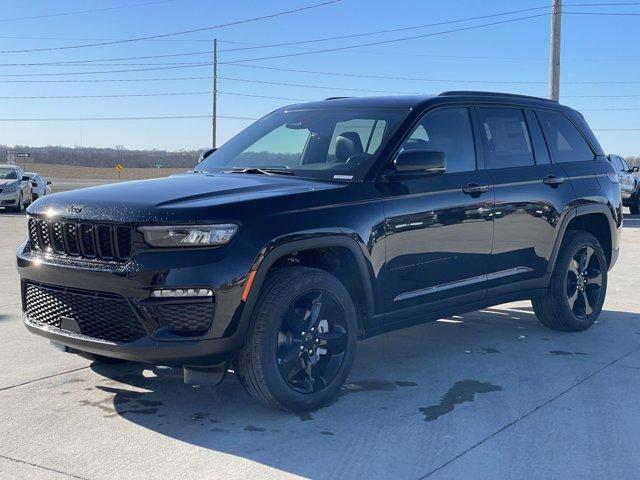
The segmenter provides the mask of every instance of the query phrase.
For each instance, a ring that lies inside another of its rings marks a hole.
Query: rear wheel
[[[532,300],[534,312],[542,324],[552,329],[564,331],[581,331],[590,327],[598,317],[602,309],[605,297],[607,285],[607,273],[608,269],[605,254],[598,240],[592,235],[583,231],[569,231],[563,241],[552,276],[547,296]]]
[[[281,268],[269,276],[256,305],[245,345],[237,357],[237,372],[241,382],[250,395],[268,406],[295,411],[313,409],[330,401],[337,393],[347,378],[355,355],[357,332],[357,324],[355,307],[348,292],[339,280],[325,271],[304,267]]]

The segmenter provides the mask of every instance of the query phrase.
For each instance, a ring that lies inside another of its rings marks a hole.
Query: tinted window
[[[445,159],[447,163],[447,173],[471,171],[476,170],[476,163],[474,141],[469,115],[467,108],[448,108],[437,110],[427,114],[402,146],[402,150],[413,149],[423,149],[441,151],[445,153]]]
[[[304,110],[279,110],[261,119],[231,139],[197,165],[197,171],[225,172],[253,167],[287,169],[293,174],[306,177],[350,180],[364,176],[375,162],[385,144],[409,113],[409,110],[366,108],[323,108]]]
[[[587,142],[571,121],[561,113],[549,111],[539,111],[537,113],[541,123],[553,161],[558,162],[589,161],[594,159],[594,154]]]
[[[479,108],[480,127],[485,147],[485,159],[487,168],[492,169],[510,167],[529,166],[534,165],[534,156],[530,136],[522,110],[509,108]]]

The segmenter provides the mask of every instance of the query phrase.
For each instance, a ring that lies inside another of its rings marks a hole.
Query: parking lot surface
[[[619,262],[610,275],[607,303],[598,323],[582,334],[549,331],[538,323],[528,302],[512,303],[411,328],[360,342],[355,366],[339,398],[330,406],[303,415],[270,410],[250,400],[232,374],[217,389],[185,387],[180,370],[136,364],[105,365],[54,351],[44,339],[28,334],[21,322],[18,280],[14,260],[15,246],[25,238],[26,222],[23,215],[0,213],[0,413],[0,479],[160,479],[332,478],[473,479],[520,478],[636,478],[640,469],[640,294],[640,218],[626,217]]]

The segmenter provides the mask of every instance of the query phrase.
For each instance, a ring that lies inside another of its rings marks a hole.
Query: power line
[[[61,118],[0,118],[0,122],[56,122],[79,121],[113,121],[136,120],[155,120],[194,119],[211,118],[211,114],[206,115],[194,115],[172,116],[142,116],[120,117],[83,117]],[[238,120],[258,120],[254,117],[224,116],[220,116],[219,114],[218,118]]]
[[[227,62],[221,62],[226,64],[250,62],[264,60],[287,58],[320,53],[326,53],[376,45],[388,44],[401,42],[416,39],[442,35],[459,32],[473,30],[498,25],[510,23],[541,17],[546,17],[550,13],[544,13],[511,19],[492,22],[478,25],[470,26],[430,33],[397,38],[346,46],[336,47],[310,51],[254,58],[238,60]]]
[[[9,100],[38,99],[80,99],[103,98],[124,98],[147,97],[180,96],[211,95],[213,91],[193,91],[191,92],[169,92],[153,93],[131,94],[107,94],[85,95],[58,95],[54,96],[40,95],[16,96],[0,96],[0,99]],[[217,93],[225,95],[258,98],[283,100],[298,101],[313,101],[310,99],[305,99],[288,97],[251,94],[238,92],[220,91],[220,89]]]
[[[287,46],[291,46],[328,41],[362,37],[395,32],[419,29],[436,26],[446,25],[470,21],[509,15],[544,9],[548,9],[548,5],[530,8],[472,17],[468,17],[460,19],[411,26],[353,34],[334,36],[315,39],[273,44],[254,46],[243,47],[220,50],[220,52],[230,52],[259,49]]]
[[[153,39],[164,38],[205,31],[226,27],[249,23],[305,11],[340,2],[341,0],[327,0],[327,1],[293,9],[246,19],[239,20],[211,26],[194,29],[155,35],[118,40],[98,42],[86,44],[30,49],[12,50],[2,50],[0,53],[20,53],[50,51],[76,49],[100,46],[104,46],[134,42]]]
[[[90,79],[72,80],[68,79],[60,80],[6,80],[0,79],[0,83],[82,83],[108,83],[113,82],[117,83],[122,82],[154,82],[196,80],[211,80],[211,76],[193,76],[191,77],[146,78],[130,79]],[[369,93],[404,94],[410,95],[413,94],[419,94],[419,92],[396,91],[384,90],[363,89],[340,87],[289,83],[264,81],[252,79],[248,79],[225,77],[218,77],[219,79],[257,84],[275,85],[282,86],[292,86],[297,87],[330,90],[355,91]]]
[[[116,10],[138,7],[160,4],[165,3],[174,2],[177,0],[156,0],[140,3],[130,4],[118,6],[84,10],[79,10],[67,12],[30,16],[17,17],[0,19],[0,22],[11,22],[25,20],[42,19],[47,18],[67,16],[92,13],[97,13]]]

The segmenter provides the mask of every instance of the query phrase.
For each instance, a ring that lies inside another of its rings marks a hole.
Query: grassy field
[[[26,171],[39,173],[47,179],[96,179],[115,180],[119,179],[126,180],[135,180],[161,177],[173,174],[186,172],[187,168],[125,168],[119,177],[114,168],[108,168],[86,167],[71,165],[62,165],[31,163],[25,165],[19,164],[21,166],[26,167]]]

